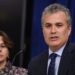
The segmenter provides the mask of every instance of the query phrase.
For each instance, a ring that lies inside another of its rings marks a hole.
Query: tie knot
[[[57,57],[57,54],[53,53],[49,56],[49,58],[54,59]]]

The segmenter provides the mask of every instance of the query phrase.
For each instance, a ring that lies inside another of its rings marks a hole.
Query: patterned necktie
[[[49,58],[51,59],[51,60],[48,71],[48,75],[55,75],[55,60],[57,56],[57,54],[53,53],[52,53]]]

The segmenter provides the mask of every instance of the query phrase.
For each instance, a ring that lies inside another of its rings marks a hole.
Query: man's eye
[[[57,27],[62,27],[64,25],[62,24],[56,24]]]
[[[45,27],[49,28],[50,26],[51,28],[51,24],[46,24]]]

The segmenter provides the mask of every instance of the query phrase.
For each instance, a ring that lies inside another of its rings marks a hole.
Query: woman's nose
[[[0,52],[2,52],[2,49],[0,47]]]

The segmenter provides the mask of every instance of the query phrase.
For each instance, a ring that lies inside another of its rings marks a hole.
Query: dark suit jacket
[[[67,44],[62,54],[62,56],[60,62],[58,71],[58,75],[75,75],[75,45],[71,44]],[[47,67],[48,55],[48,51],[45,52],[38,56],[33,59],[32,60],[29,65],[28,70],[28,74],[31,75],[47,75]]]

